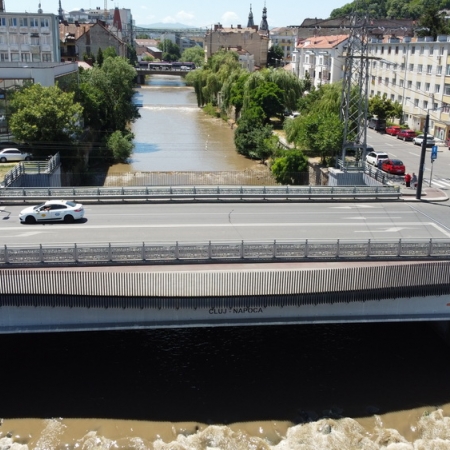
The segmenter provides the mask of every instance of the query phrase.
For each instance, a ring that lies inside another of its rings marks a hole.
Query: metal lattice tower
[[[352,150],[361,153],[361,157],[365,158],[367,143],[367,130],[366,128],[368,105],[369,60],[368,55],[368,36],[367,19],[358,17],[355,12],[350,19],[350,31],[345,59],[343,86],[341,101],[340,117],[344,124],[344,131],[342,153],[342,161],[345,161],[345,157],[347,150]]]

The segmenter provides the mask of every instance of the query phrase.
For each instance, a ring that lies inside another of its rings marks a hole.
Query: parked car
[[[386,172],[392,174],[400,175],[404,175],[405,173],[405,167],[402,161],[397,159],[388,159],[383,161],[381,165],[381,169]]]
[[[389,159],[389,157],[387,153],[383,152],[378,152],[374,151],[367,154],[366,158],[366,162],[375,166],[378,166],[379,162],[383,162],[385,160]]]
[[[31,154],[23,152],[16,148],[5,148],[2,150],[0,150],[0,162],[4,163],[7,162],[28,161],[32,159],[32,158]]]
[[[84,217],[84,210],[83,205],[73,201],[59,200],[50,200],[35,206],[31,206],[22,210],[19,215],[19,219],[21,223],[32,224],[39,222],[44,222],[63,221],[67,223],[71,223]]]
[[[426,135],[422,134],[413,139],[414,145],[422,145],[425,136]],[[429,147],[433,147],[435,144],[434,136],[430,135],[427,135],[427,141],[426,146]]]
[[[386,130],[386,120],[383,119],[371,118],[368,123],[368,127],[373,129],[376,131],[384,133]]]
[[[393,125],[395,126],[390,126],[386,128],[386,134],[393,135],[391,136],[395,136],[401,131],[401,127],[399,126]]]
[[[398,134],[397,135],[397,139],[402,139],[405,141],[412,141],[417,135],[417,133],[413,130],[407,129],[405,130],[400,130]]]

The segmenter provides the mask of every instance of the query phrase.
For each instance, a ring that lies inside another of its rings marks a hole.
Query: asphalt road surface
[[[0,217],[0,243],[8,245],[83,243],[156,243],[224,241],[234,241],[238,240],[255,241],[305,239],[331,239],[372,240],[450,238],[450,202],[432,204],[419,202],[360,202],[356,203],[340,202],[322,203],[201,203],[183,204],[85,205],[85,220],[74,224],[52,223],[29,225],[20,224],[18,215],[23,206],[7,206],[12,215]]]

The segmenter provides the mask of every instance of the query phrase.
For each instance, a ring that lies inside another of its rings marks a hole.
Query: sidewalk
[[[438,202],[447,201],[449,198],[446,192],[438,188],[422,185],[421,200],[416,199],[416,188],[407,188],[404,186],[400,186],[401,194],[401,199],[404,201],[417,201]]]

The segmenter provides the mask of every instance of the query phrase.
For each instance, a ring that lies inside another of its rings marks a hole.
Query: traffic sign
[[[431,161],[435,161],[433,160],[437,159],[437,157],[438,147],[435,145],[434,145],[431,150]]]

